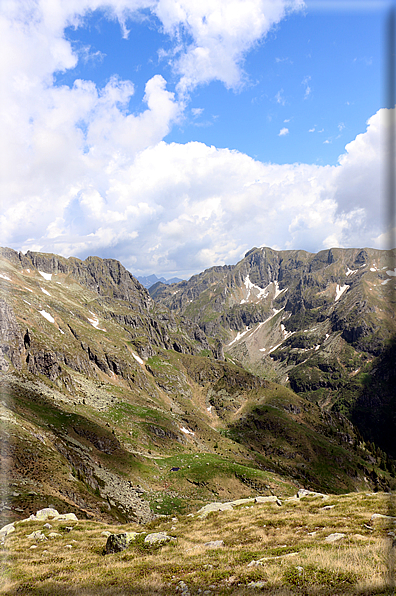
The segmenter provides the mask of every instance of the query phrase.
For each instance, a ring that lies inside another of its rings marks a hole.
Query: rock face
[[[4,299],[0,299],[0,371],[6,372],[9,368],[9,360],[16,369],[21,369],[21,356],[24,350],[23,338],[12,308],[7,303]]]
[[[222,339],[225,354],[249,370],[290,385],[294,391],[348,416],[359,428],[364,438],[373,441],[395,458],[394,426],[396,420],[394,366],[389,362],[394,361],[396,328],[395,317],[394,273],[396,262],[396,250],[384,251],[373,249],[330,249],[314,254],[303,251],[276,251],[266,247],[251,249],[240,262],[233,266],[213,267],[185,281],[169,286],[158,284],[150,290],[152,297],[177,313],[186,315],[201,326],[207,335]],[[367,374],[373,379],[367,383]]]

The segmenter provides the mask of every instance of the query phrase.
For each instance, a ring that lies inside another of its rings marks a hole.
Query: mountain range
[[[188,280],[171,284],[155,283],[149,291],[116,260],[90,257],[84,260],[34,252],[20,253],[6,247],[0,250],[0,278],[1,462],[2,486],[0,518],[5,523],[49,505],[95,519],[145,522],[159,514],[190,510],[211,499],[232,499],[259,493],[292,495],[297,487],[338,493],[361,489],[389,489],[395,476],[394,323],[395,252],[370,249],[332,249],[313,254],[302,251],[275,251],[269,248],[251,249],[237,265],[212,268]]]
[[[170,284],[177,283],[183,280],[179,279],[181,278],[174,277],[170,279],[167,280],[163,277],[158,278],[155,274],[152,274],[148,276],[136,276],[136,278],[144,287],[148,289],[152,286],[158,282],[160,282],[166,284]]]

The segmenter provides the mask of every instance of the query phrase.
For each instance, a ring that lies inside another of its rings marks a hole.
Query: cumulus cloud
[[[222,82],[229,88],[237,88],[241,82],[243,60],[247,52],[266,36],[270,29],[284,18],[290,11],[302,9],[305,3],[301,0],[232,0],[203,0],[199,2],[188,0],[159,0],[154,10],[166,33],[178,41],[178,51],[172,61],[174,67],[180,78],[178,89],[181,94],[186,94],[195,86],[215,79]]]
[[[374,246],[382,229],[379,201],[382,196],[380,158],[377,144],[381,126],[387,122],[382,110],[369,120],[367,131],[351,142],[336,166],[321,166],[302,164],[279,165],[262,163],[236,151],[213,148],[197,142],[182,144],[160,142],[139,152],[130,163],[114,162],[103,190],[92,184],[74,188],[74,195],[65,208],[52,213],[51,222],[39,220],[40,206],[31,207],[30,219],[36,221],[36,234],[23,244],[24,249],[34,248],[68,255],[77,254],[82,257],[92,254],[118,258],[135,273],[155,271],[159,273],[174,272],[187,276],[212,265],[236,262],[251,246],[268,245],[278,248],[303,248],[313,251],[332,246]]]
[[[236,262],[247,249],[265,244],[278,248],[303,248],[314,251],[330,245],[379,245],[383,237],[380,205],[385,191],[381,184],[381,165],[386,157],[382,151],[381,136],[389,123],[384,109],[370,118],[366,131],[349,143],[337,166],[264,164],[241,153],[193,142],[182,145],[162,141],[184,110],[186,94],[194,85],[217,78],[230,88],[241,82],[243,56],[284,14],[300,5],[296,2],[257,0],[191,3],[186,0],[108,0],[105,6],[111,18],[119,19],[126,37],[128,16],[142,9],[151,10],[161,22],[164,30],[176,42],[173,65],[179,76],[179,96],[168,91],[166,81],[158,74],[146,82],[143,111],[132,115],[128,107],[135,90],[133,83],[114,76],[100,89],[92,81],[76,80],[71,87],[54,85],[54,73],[74,68],[80,58],[63,36],[66,25],[79,26],[88,12],[104,6],[100,0],[38,0],[2,3],[0,23],[0,73],[4,83],[0,97],[1,131],[0,192],[3,199],[0,217],[1,244],[24,250],[30,249],[84,257],[92,254],[119,259],[135,273],[176,273],[187,276],[211,265]]]
[[[285,135],[289,134],[289,129],[287,127],[283,127],[280,131],[278,135],[279,136],[287,136]]]

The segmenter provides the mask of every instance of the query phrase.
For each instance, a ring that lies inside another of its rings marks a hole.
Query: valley
[[[149,293],[118,261],[90,257],[84,261],[41,253],[18,253],[10,249],[0,249],[1,377],[2,471],[1,520],[4,525],[49,506],[108,523],[148,523],[159,515],[187,514],[211,500],[227,500],[274,494],[287,498],[301,488],[338,494],[361,490],[389,491],[394,484],[395,464],[391,430],[394,426],[394,370],[391,366],[394,334],[392,257],[387,251],[335,249],[314,255],[300,251],[275,252],[270,249],[252,249],[237,266],[217,267],[178,284],[154,284]]]

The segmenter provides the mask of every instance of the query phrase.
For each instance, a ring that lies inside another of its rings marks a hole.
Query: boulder
[[[231,502],[232,507],[233,506],[237,506],[250,503],[254,503],[255,502],[255,498],[242,498]]]
[[[197,513],[197,515],[201,518],[203,518],[207,516],[210,512],[217,511],[232,510],[233,508],[231,503],[222,503],[214,502],[206,505],[201,508]]]
[[[60,514],[56,517],[56,521],[78,521],[78,519],[74,513],[68,513],[66,514]]]
[[[169,536],[167,534],[163,532],[158,532],[160,533],[155,533],[149,534],[145,537],[144,542],[144,543],[149,545],[151,546],[165,543],[173,539]]]
[[[255,504],[256,503],[261,503],[272,502],[277,503],[280,507],[282,503],[280,500],[277,496],[259,496],[254,499]]]
[[[382,519],[390,522],[396,522],[396,517],[392,516],[385,515],[383,514],[378,514],[376,513],[371,516],[370,521],[371,522]]]
[[[327,499],[328,495],[321,493],[312,491],[305,489],[299,489],[297,493],[297,497],[299,498],[306,497],[322,497],[323,499]]]
[[[27,535],[27,538],[32,539],[39,541],[47,540],[47,537],[43,534],[41,530],[38,530],[33,532],[29,535]]]
[[[135,539],[138,533],[134,532],[126,532],[119,534],[111,534],[108,536],[105,548],[105,554],[110,554],[120,552],[126,549]]]
[[[223,548],[225,545],[223,540],[217,540],[215,541],[210,541],[206,543],[204,543],[204,546],[207,548]]]
[[[326,537],[325,540],[326,543],[332,543],[342,539],[347,535],[343,533],[333,533]]]
[[[45,508],[41,510],[40,510],[35,514],[30,515],[30,516],[27,521],[45,521],[50,518],[55,519],[53,518],[58,518],[60,514],[59,513],[56,509],[52,508]]]
[[[14,523],[16,522],[11,522],[13,523],[8,524],[0,529],[0,541],[3,542],[4,542],[5,537],[9,535],[10,533],[15,532],[15,528]]]

